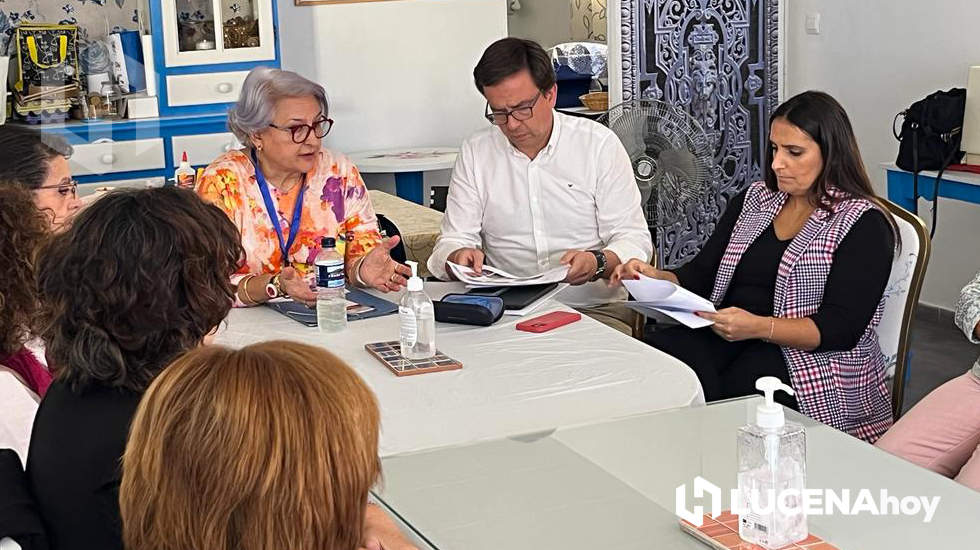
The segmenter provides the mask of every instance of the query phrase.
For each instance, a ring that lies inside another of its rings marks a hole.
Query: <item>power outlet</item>
[[[821,17],[820,13],[807,13],[805,19],[805,27],[807,34],[815,35],[819,35],[821,31]]]

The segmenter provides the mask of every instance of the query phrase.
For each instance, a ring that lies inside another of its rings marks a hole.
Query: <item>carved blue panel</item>
[[[713,189],[702,205],[688,213],[686,220],[657,232],[655,239],[667,269],[682,265],[698,252],[731,198],[752,182],[762,178],[768,134],[768,117],[778,102],[777,59],[778,0],[623,0],[621,7],[624,100],[639,98],[660,99],[684,108],[701,123],[714,150],[716,166],[713,176]]]

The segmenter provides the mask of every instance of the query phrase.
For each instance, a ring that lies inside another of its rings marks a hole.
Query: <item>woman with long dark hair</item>
[[[17,452],[22,462],[26,461],[27,449],[34,417],[39,403],[51,381],[51,375],[44,364],[26,344],[33,337],[39,308],[35,283],[35,252],[48,235],[48,218],[36,208],[30,192],[20,187],[0,183],[0,401],[3,405],[0,411],[0,448],[10,448]]]
[[[650,344],[686,362],[698,375],[708,401],[753,394],[756,378],[774,375],[794,388],[795,396],[779,395],[779,401],[813,418],[868,441],[874,442],[892,423],[889,392],[885,382],[885,365],[874,329],[880,321],[884,305],[883,294],[889,276],[895,245],[895,223],[875,194],[863,164],[850,122],[842,106],[827,93],[811,91],[795,96],[778,107],[771,117],[765,181],[755,182],[732,200],[709,240],[694,260],[671,273],[634,260],[616,270],[613,281],[644,275],[673,282],[711,300],[719,311],[700,315],[714,323],[705,329],[671,328],[654,332]]]

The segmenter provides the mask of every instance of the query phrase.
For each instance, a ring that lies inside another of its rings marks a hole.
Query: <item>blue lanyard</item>
[[[292,220],[290,226],[288,239],[284,241],[280,221],[269,190],[268,185],[259,165],[254,148],[251,155],[255,169],[256,180],[262,194],[267,211],[278,239],[284,268],[290,265],[288,253],[299,231],[299,224],[301,217],[303,205],[303,198],[305,191],[305,180],[297,195],[293,210]]]

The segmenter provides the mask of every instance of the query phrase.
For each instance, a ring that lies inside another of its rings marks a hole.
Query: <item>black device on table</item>
[[[438,301],[433,301],[435,318],[439,322],[484,326],[490,326],[502,317],[504,310],[504,302],[500,297],[463,294],[448,294]]]
[[[471,289],[466,293],[470,295],[489,296],[498,296],[503,299],[505,310],[515,310],[524,309],[552,291],[558,286],[558,283],[547,283],[534,285],[501,287],[484,287]]]

